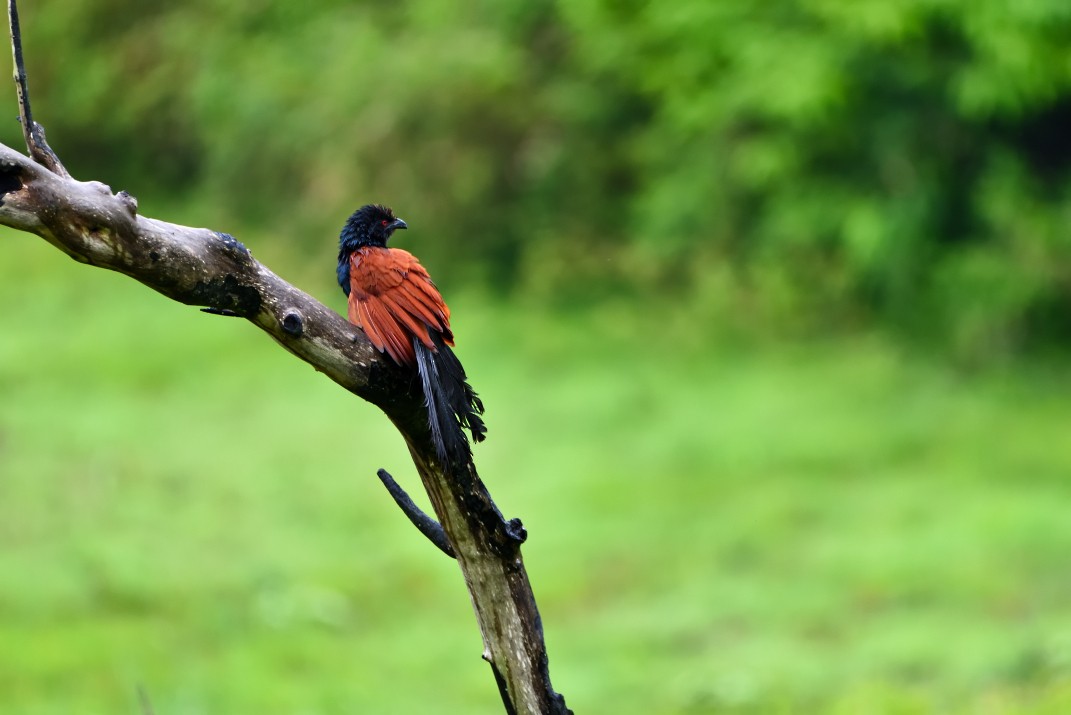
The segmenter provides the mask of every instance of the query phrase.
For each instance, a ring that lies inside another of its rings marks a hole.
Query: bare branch
[[[457,558],[452,546],[451,546],[441,525],[422,511],[386,470],[379,469],[377,475],[399,507],[415,527],[438,548],[450,558]]]
[[[20,120],[30,156],[56,174],[66,177],[70,176],[46,141],[44,129],[33,120],[22,51],[21,34],[16,0],[8,0],[9,27],[12,44],[14,67],[14,77],[20,113]]]

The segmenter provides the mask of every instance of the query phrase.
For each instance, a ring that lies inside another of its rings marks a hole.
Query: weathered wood
[[[552,690],[540,617],[519,550],[526,533],[518,520],[504,520],[471,462],[451,473],[437,461],[429,436],[422,396],[411,391],[411,374],[381,356],[359,329],[309,295],[286,282],[254,258],[244,245],[227,234],[163,222],[137,214],[137,200],[125,192],[114,193],[100,182],[82,182],[71,179],[31,118],[13,0],[8,0],[20,106],[32,159],[0,143],[0,224],[38,235],[77,261],[120,272],[181,303],[203,307],[208,312],[245,318],[270,335],[277,343],[349,391],[381,408],[402,434],[468,587],[485,646],[483,657],[490,663],[508,713],[569,713],[563,698]]]

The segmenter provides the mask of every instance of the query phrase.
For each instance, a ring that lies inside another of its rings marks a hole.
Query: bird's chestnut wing
[[[429,332],[438,332],[447,344],[453,344],[449,323],[449,311],[427,272],[413,255],[404,250],[364,247],[354,252],[350,259],[350,293],[348,301],[349,320],[363,329],[376,348],[389,354],[397,363],[411,365],[416,361],[411,338],[416,337],[428,347],[435,349]]]

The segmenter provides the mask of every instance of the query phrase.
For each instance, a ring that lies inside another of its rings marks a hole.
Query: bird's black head
[[[395,230],[408,228],[403,220],[396,218],[390,208],[380,205],[371,204],[361,207],[349,217],[340,234],[337,276],[340,287],[348,296],[350,289],[349,260],[352,253],[363,246],[372,246],[385,247],[387,241]]]
[[[408,228],[403,220],[396,218],[390,208],[382,205],[370,204],[362,207],[356,211],[349,217],[340,234],[340,252],[350,253],[360,247],[365,246],[375,246],[384,247],[395,230]]]

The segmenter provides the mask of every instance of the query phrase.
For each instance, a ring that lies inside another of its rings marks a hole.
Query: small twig
[[[29,156],[56,174],[65,178],[71,177],[55,153],[47,143],[43,127],[33,120],[22,49],[21,36],[16,0],[8,0],[9,27],[12,44],[14,67],[14,78],[16,86],[20,118]]]
[[[439,522],[427,515],[417,506],[403,489],[386,470],[381,469],[376,473],[398,506],[417,529],[445,554],[452,558],[456,558],[456,554]]]
[[[509,694],[508,686],[505,679],[502,674],[488,654],[485,652],[482,658],[490,664],[496,683],[503,701],[503,704],[507,715],[517,715]]]
[[[30,104],[21,39],[21,33],[16,0],[8,0],[9,27],[12,43],[14,67],[14,79],[16,86],[20,117],[27,143],[28,150],[32,151],[32,144],[28,129],[33,122]]]

